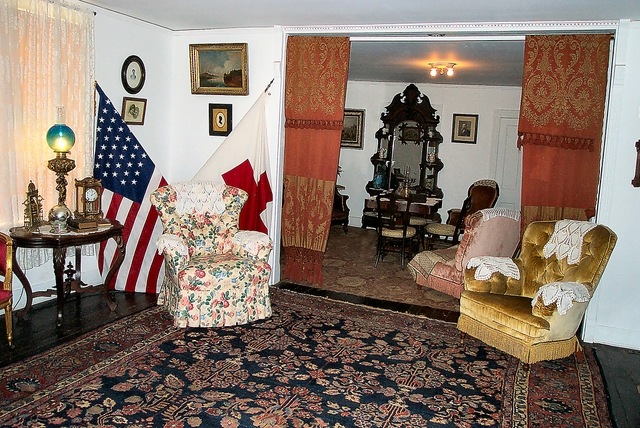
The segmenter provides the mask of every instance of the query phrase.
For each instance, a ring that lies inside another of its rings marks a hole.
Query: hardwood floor
[[[25,319],[14,321],[14,349],[9,349],[4,332],[4,315],[0,320],[0,367],[22,360],[69,341],[96,328],[150,307],[156,305],[156,295],[137,293],[116,292],[112,294],[118,305],[115,312],[110,311],[101,294],[90,295],[86,294],[77,299],[71,298],[65,303],[63,327],[56,328],[56,307],[53,301],[34,306]],[[640,428],[640,351],[631,350],[602,345],[585,344],[595,349],[603,371],[612,410],[612,415],[616,428]],[[280,283],[277,287],[303,293],[318,295],[344,301],[425,316],[450,322],[455,322],[458,316],[456,312],[437,310],[431,308],[377,300],[341,293],[326,291],[294,284]]]
[[[78,298],[70,298],[66,300],[63,314],[64,318],[63,324],[60,328],[56,328],[57,307],[55,299],[35,305],[21,321],[14,316],[13,331],[13,339],[14,349],[9,348],[4,330],[5,323],[3,314],[0,326],[0,367],[22,360],[69,341],[85,333],[119,319],[155,305],[158,297],[154,294],[113,292],[112,295],[117,304],[116,311],[111,311],[107,305],[101,293],[94,294],[84,293]]]

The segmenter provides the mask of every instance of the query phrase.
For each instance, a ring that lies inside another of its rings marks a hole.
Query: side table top
[[[98,223],[98,229],[90,231],[70,231],[60,234],[50,232],[51,225],[45,224],[39,227],[38,231],[30,231],[22,227],[14,227],[10,229],[10,235],[13,240],[16,247],[37,248],[46,248],[74,246],[103,241],[113,236],[122,235],[123,225],[116,220],[106,219]]]

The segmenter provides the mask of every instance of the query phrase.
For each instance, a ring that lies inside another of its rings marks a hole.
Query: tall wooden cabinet
[[[438,186],[438,174],[445,167],[439,156],[439,146],[444,138],[436,129],[439,123],[439,118],[428,97],[420,92],[416,85],[410,83],[403,92],[396,95],[382,113],[380,119],[384,125],[375,133],[378,144],[377,150],[370,159],[374,167],[373,179],[367,183],[366,190],[371,196],[387,191],[410,191],[412,199],[416,201],[423,201],[427,198],[443,198],[443,192]],[[368,226],[372,216],[368,215],[366,207],[363,219],[363,227]],[[438,216],[437,211],[433,216]]]

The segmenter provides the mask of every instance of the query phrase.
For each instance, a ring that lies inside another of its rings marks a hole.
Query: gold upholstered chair
[[[526,227],[522,240],[520,256],[516,259],[494,260],[490,266],[479,263],[469,263],[476,266],[465,270],[464,284],[465,288],[461,296],[458,329],[527,363],[566,357],[581,349],[576,335],[589,301],[599,282],[617,240],[616,234],[607,227],[588,222],[561,220],[557,221],[533,222]]]
[[[464,268],[471,258],[481,256],[512,257],[517,249],[520,239],[520,215],[518,211],[500,208],[491,208],[481,210],[465,218],[465,225],[466,231],[458,245],[432,251],[423,251],[417,254],[408,265],[414,279],[418,285],[433,289],[450,295],[459,299],[463,288]]]
[[[13,242],[10,236],[0,232],[0,275],[3,279],[0,279],[0,309],[4,309],[5,313],[6,334],[9,346],[13,349],[12,334],[12,246]]]
[[[475,182],[468,188],[468,195],[461,208],[457,208],[448,210],[448,217],[446,223],[430,223],[426,225],[425,231],[428,238],[428,244],[430,248],[432,243],[437,236],[449,241],[454,245],[458,243],[459,237],[465,230],[465,217],[483,209],[494,207],[499,196],[499,188],[498,184],[495,180],[487,179],[482,179]]]
[[[156,243],[165,260],[165,277],[158,299],[158,304],[164,305],[174,318],[174,324],[179,327],[215,327],[239,325],[270,317],[272,313],[270,301],[268,281],[271,271],[268,260],[272,247],[271,239],[264,233],[253,231],[239,231],[238,226],[240,212],[249,195],[244,190],[221,183],[206,181],[195,181],[168,185],[155,190],[150,196],[151,201],[158,212],[163,226],[163,233]]]

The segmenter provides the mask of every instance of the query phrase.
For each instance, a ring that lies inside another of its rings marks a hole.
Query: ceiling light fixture
[[[442,75],[446,74],[449,78],[454,75],[454,66],[457,64],[455,63],[435,62],[437,63],[430,63],[429,66],[430,67],[429,72],[430,77],[436,77],[438,74]]]

